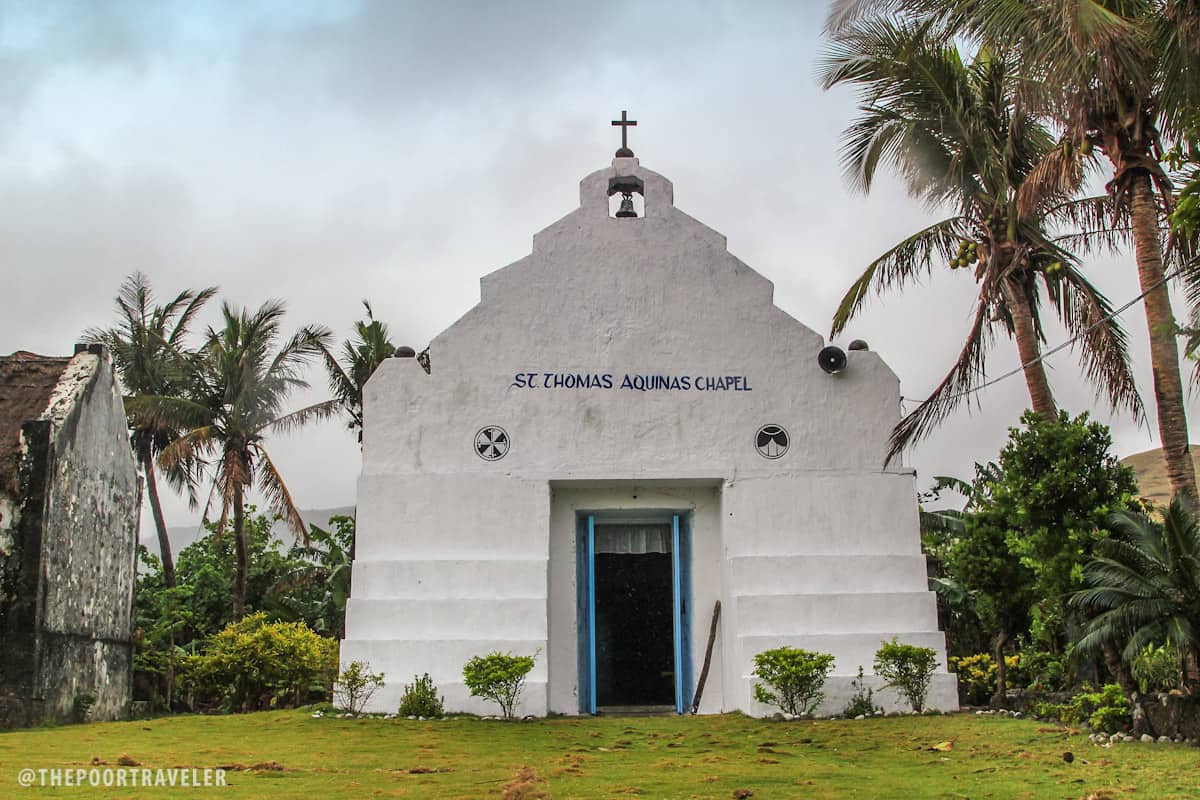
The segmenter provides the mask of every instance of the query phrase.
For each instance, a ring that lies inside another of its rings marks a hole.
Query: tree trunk
[[[1042,361],[1036,361],[1040,355],[1040,344],[1034,322],[1032,309],[1027,296],[1021,287],[1010,281],[1005,281],[1004,288],[1005,301],[1014,325],[1014,335],[1031,399],[1033,410],[1047,420],[1054,420],[1057,416],[1057,409]]]
[[[146,477],[147,494],[151,508],[159,545],[164,587],[169,590],[176,586],[176,575],[171,546],[158,492],[153,454],[147,444],[139,449],[139,455]],[[172,708],[175,680],[174,649],[175,645],[173,621],[168,619],[168,624],[172,626],[168,635],[168,656],[166,672],[164,676],[166,705],[168,712]],[[172,613],[174,599],[168,595],[167,614]]]
[[[1139,736],[1149,731],[1149,724],[1141,703],[1137,685],[1133,681],[1129,668],[1120,656],[1116,648],[1111,644],[1104,644],[1103,651],[1105,665],[1109,672],[1121,687],[1123,692],[1130,701],[1132,721],[1132,735]]]
[[[1007,701],[1006,663],[1004,659],[1004,651],[1009,636],[1005,633],[997,633],[993,638],[993,655],[997,670],[997,687],[996,692],[992,698],[991,705],[995,708],[1004,708]]]
[[[1190,454],[1175,324],[1167,283],[1162,282],[1164,277],[1158,212],[1149,175],[1139,174],[1132,178],[1131,215],[1138,274],[1141,288],[1145,292],[1144,305],[1149,334],[1159,433],[1172,495],[1185,495],[1189,507],[1195,512],[1197,495],[1195,472]]]
[[[234,529],[235,569],[233,593],[233,622],[240,622],[244,616],[245,610],[247,567],[247,552],[245,539],[243,499],[242,486],[236,485],[234,491]]]
[[[164,585],[167,589],[176,586],[176,575],[171,546],[160,502],[157,486],[154,460],[148,446],[142,448],[139,456],[145,472],[148,497],[155,525],[160,551]]]
[[[1131,696],[1137,692],[1138,688],[1132,677],[1129,669],[1120,656],[1115,646],[1106,643],[1103,647],[1103,653],[1105,665],[1111,676],[1121,687],[1127,696]]]
[[[1193,644],[1182,647],[1182,667],[1183,687],[1184,691],[1191,695],[1200,694],[1200,648]]]

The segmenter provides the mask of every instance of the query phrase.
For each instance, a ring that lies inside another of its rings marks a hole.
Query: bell
[[[619,209],[614,216],[617,218],[636,218],[637,214],[633,205],[632,195],[629,191],[622,194],[622,200]]]

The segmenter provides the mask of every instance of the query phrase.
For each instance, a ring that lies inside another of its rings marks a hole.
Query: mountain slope
[[[1141,496],[1151,501],[1157,506],[1168,506],[1171,498],[1169,483],[1166,476],[1165,462],[1161,449],[1154,449],[1125,457],[1120,462],[1134,469]],[[1197,455],[1200,451],[1200,445],[1193,443],[1190,447],[1193,463],[1197,465],[1197,471],[1200,472],[1200,462],[1197,462]]]

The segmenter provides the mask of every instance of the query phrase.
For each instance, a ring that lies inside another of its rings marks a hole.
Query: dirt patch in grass
[[[514,779],[503,787],[501,796],[503,800],[547,800],[550,796],[545,790],[545,779],[541,778],[533,768],[528,766],[523,766],[518,771]]]
[[[221,765],[216,768],[231,772],[235,771],[246,772],[271,772],[284,771],[285,767],[276,761],[268,761],[249,765],[237,763]]]

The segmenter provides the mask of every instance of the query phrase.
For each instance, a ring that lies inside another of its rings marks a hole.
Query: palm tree
[[[1083,172],[1064,167],[1063,152],[1049,131],[1016,102],[1017,65],[1013,54],[998,48],[981,48],[967,64],[952,40],[929,21],[882,17],[848,22],[832,32],[821,75],[825,88],[847,83],[860,87],[860,116],[843,135],[843,164],[853,186],[868,192],[880,162],[889,162],[904,176],[910,194],[935,208],[953,208],[954,214],[912,235],[872,262],[844,296],[833,318],[832,335],[840,333],[862,306],[869,293],[904,287],[940,263],[971,270],[979,290],[968,335],[954,366],[926,400],[902,420],[892,434],[887,462],[945,418],[984,380],[986,352],[998,332],[1015,340],[1034,411],[1052,420],[1058,411],[1040,358],[1043,339],[1038,282],[1068,331],[1081,337],[1082,367],[1114,407],[1127,407],[1139,416],[1142,407],[1129,369],[1125,333],[1110,316],[1110,304],[1079,270],[1077,258],[1056,239],[1051,226],[1095,218],[1104,199],[1072,200]],[[1057,181],[1045,180],[1049,165],[1059,165]]]
[[[340,360],[333,352],[326,350],[321,353],[329,376],[330,390],[350,417],[348,428],[357,432],[358,442],[362,443],[362,419],[363,388],[378,367],[396,352],[396,346],[390,341],[388,326],[374,318],[372,309],[367,300],[362,300],[368,319],[355,322],[356,339],[349,339],[343,343]]]
[[[1074,594],[1069,603],[1094,614],[1076,648],[1086,653],[1100,651],[1105,645],[1122,648],[1122,656],[1130,662],[1146,644],[1168,641],[1180,650],[1185,689],[1190,693],[1200,692],[1200,529],[1187,501],[1177,496],[1165,513],[1161,524],[1141,514],[1124,511],[1111,514],[1107,525],[1112,536],[1097,545],[1097,556],[1084,566],[1084,578],[1089,587]]]
[[[180,433],[180,428],[135,411],[138,398],[154,396],[181,397],[186,394],[192,354],[185,349],[188,329],[195,316],[217,290],[211,287],[198,291],[185,290],[163,305],[157,305],[147,276],[136,271],[122,283],[116,301],[119,323],[111,328],[85,330],[83,340],[104,345],[110,352],[124,389],[128,424],[135,456],[145,475],[148,496],[158,539],[164,584],[168,589],[176,585],[174,562],[158,491],[155,459]],[[197,463],[181,459],[164,472],[169,484],[176,489],[186,489],[194,505]]]
[[[1063,128],[1065,137],[1087,151],[1098,145],[1114,170],[1107,189],[1120,212],[1127,213],[1148,327],[1160,440],[1173,494],[1186,496],[1195,508],[1198,496],[1194,466],[1190,456],[1176,330],[1164,266],[1162,214],[1170,209],[1173,188],[1161,164],[1164,154],[1163,138],[1178,138],[1200,102],[1200,5],[1193,0],[1083,0],[1065,4],[1056,0],[846,0],[836,3],[829,25],[835,30],[866,14],[897,12],[984,43],[1012,42],[1028,71],[1021,92],[1031,105]],[[1187,277],[1193,301],[1200,299],[1200,277],[1195,270]]]
[[[221,507],[218,531],[224,531],[232,511],[235,554],[233,620],[241,620],[245,611],[247,559],[244,525],[245,494],[257,484],[271,510],[308,543],[306,529],[286,485],[269,454],[264,441],[266,434],[288,432],[308,422],[335,414],[339,403],[332,399],[286,413],[283,405],[292,391],[309,387],[302,374],[309,359],[320,355],[330,344],[332,333],[322,326],[305,326],[275,349],[281,337],[280,325],[285,311],[283,302],[269,301],[253,312],[223,304],[223,328],[208,330],[200,372],[191,397],[185,399],[160,397],[144,400],[147,413],[182,427],[187,431],[162,451],[158,460],[166,469],[199,458],[211,458],[214,465],[213,491]]]

